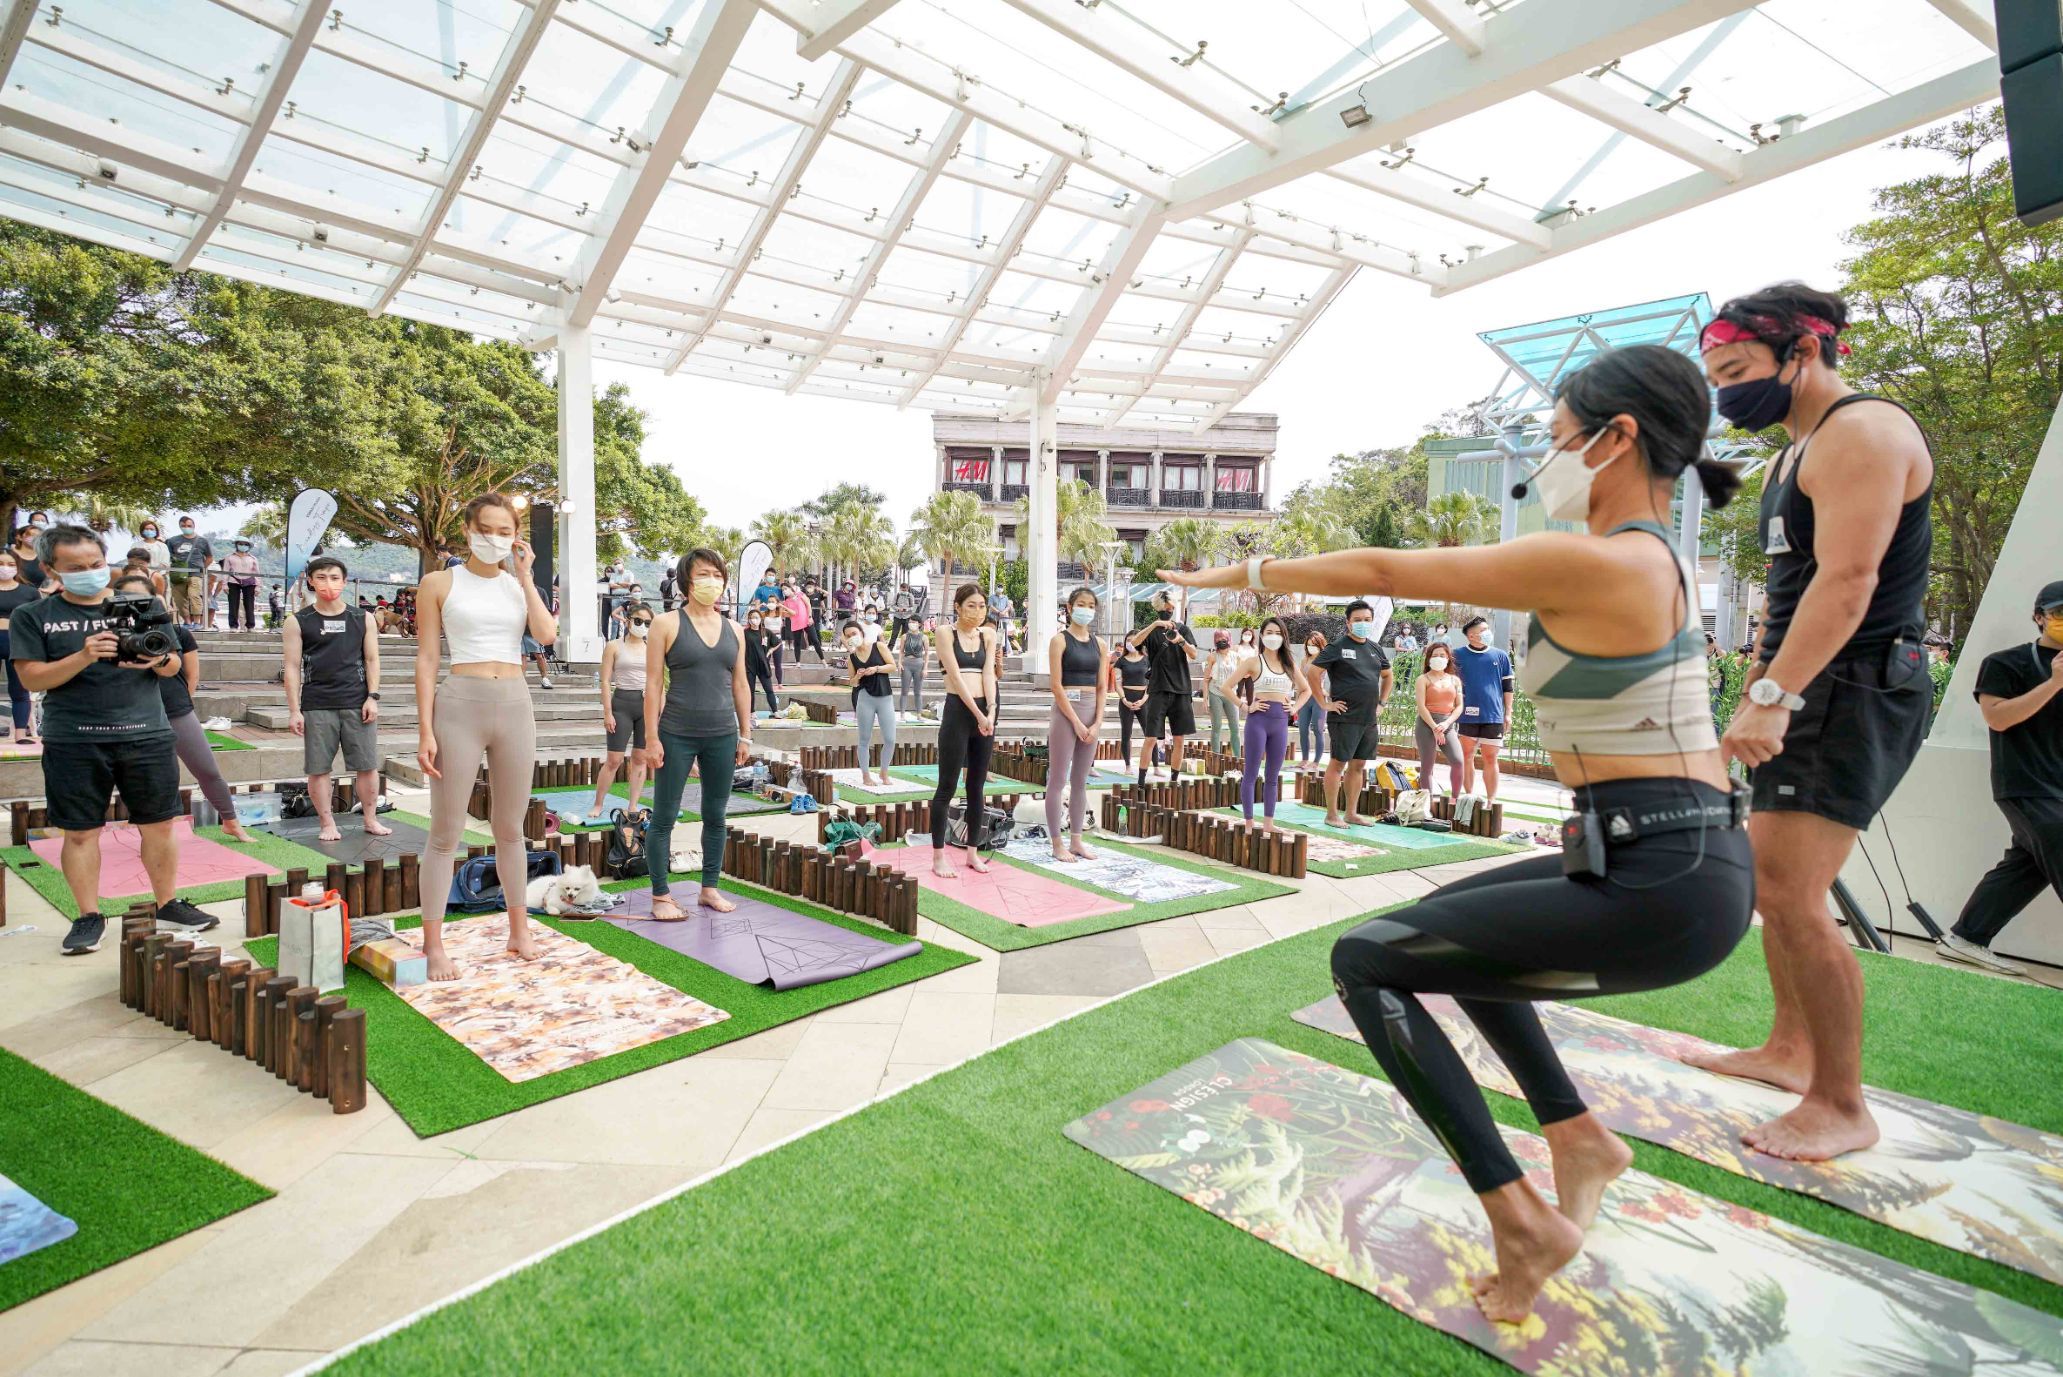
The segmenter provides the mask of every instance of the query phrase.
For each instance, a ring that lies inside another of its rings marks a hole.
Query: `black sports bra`
[[[977,630],[977,647],[971,652],[961,644],[959,630],[955,627],[950,634],[956,662],[962,670],[985,668],[989,650]]]

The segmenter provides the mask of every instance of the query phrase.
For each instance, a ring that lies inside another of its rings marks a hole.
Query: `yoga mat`
[[[1430,832],[1414,828],[1375,823],[1360,827],[1339,827],[1326,824],[1324,810],[1304,803],[1286,800],[1278,805],[1276,819],[1279,824],[1353,843],[1371,845],[1390,850],[1429,850],[1462,842],[1483,840],[1466,834]]]
[[[789,804],[784,800],[771,800],[749,793],[734,790],[729,793],[724,811],[726,816],[737,816],[787,811]],[[699,780],[690,779],[686,784],[682,797],[682,817],[699,819],[704,812],[702,787]]]
[[[359,814],[340,814],[334,818],[343,835],[339,842],[318,841],[321,825],[319,818],[276,819],[263,824],[261,830],[316,851],[335,861],[361,865],[371,860],[391,860],[406,855],[422,856],[427,850],[428,834],[424,829],[383,816],[376,819],[393,830],[386,837],[366,834]]]
[[[532,796],[545,802],[548,809],[560,818],[563,826],[568,816],[587,816],[593,804],[594,794],[591,788],[536,791]],[[729,816],[785,810],[786,805],[741,792],[731,792],[726,812]],[[690,779],[683,792],[680,818],[700,817],[702,795],[699,781]],[[587,830],[608,827],[608,811],[618,808],[629,809],[628,796],[611,791],[609,803],[600,817],[581,824],[569,826],[569,830]],[[644,806],[652,807],[654,790],[648,781],[644,795]]]
[[[949,897],[970,908],[1018,926],[1038,927],[1094,916],[1123,912],[1131,906],[1013,867],[998,857],[989,857],[987,874],[973,872],[959,848],[952,848],[951,865],[960,873],[953,879],[941,879],[932,873],[933,853],[928,841],[889,849],[865,848],[866,859],[886,864],[918,878],[922,887]]]
[[[2063,1372],[2063,1320],[1638,1172],[1616,1181],[1580,1255],[1545,1288],[1531,1317],[1517,1325],[1492,1325],[1476,1307],[1465,1278],[1494,1267],[1489,1229],[1479,1204],[1433,1135],[1389,1085],[1251,1037],[1233,1042],[1089,1113],[1064,1129],[1072,1141],[1405,1313],[1528,1373],[1711,1377],[1715,1374],[2011,1374],[2016,1377]],[[1544,1139],[1503,1128],[1514,1155],[1544,1192],[1553,1193]]]
[[[506,951],[507,924],[499,917],[446,923],[443,942],[460,975],[454,980],[406,987],[393,992],[509,1081],[520,1083],[722,1021],[728,1013],[685,994],[600,951],[535,920],[528,925],[539,955],[527,962]]]
[[[697,906],[698,885],[683,883],[671,886],[672,895],[688,918],[678,923],[650,920],[653,896],[647,888],[624,893],[625,905],[608,916],[607,921],[745,982],[780,991],[828,981],[874,969],[922,953],[921,941],[888,942],[739,894],[728,895],[737,906],[732,913],[719,913]]]
[[[78,1231],[73,1220],[55,1212],[5,1175],[0,1173],[0,1266],[70,1238]]]
[[[280,871],[253,855],[195,835],[191,818],[179,817],[172,823],[178,850],[175,889],[238,880],[252,874],[274,875]],[[101,895],[114,896],[148,893],[152,887],[141,858],[141,832],[134,826],[117,823],[101,828]],[[42,861],[54,868],[61,868],[62,838],[54,837],[30,840],[29,847]]]
[[[1005,855],[1142,903],[1166,902],[1231,891],[1237,887],[1228,882],[1147,859],[1105,850],[1092,860],[1078,859],[1068,864],[1055,860],[1049,843],[1019,837],[1006,844]]]
[[[2063,1137],[1868,1086],[1865,1097],[1884,1135],[1877,1147],[1824,1163],[1795,1162],[1761,1154],[1740,1144],[1739,1133],[1790,1108],[1797,1096],[1757,1083],[1711,1074],[1677,1060],[1689,1052],[1725,1050],[1694,1036],[1658,1030],[1578,1007],[1544,1002],[1535,1008],[1586,1103],[1606,1126],[1756,1181],[1815,1197],[1912,1235],[2060,1283],[2063,1275]],[[1455,1003],[1442,995],[1423,998],[1481,1085],[1519,1098],[1518,1085]],[[1360,1036],[1337,998],[1327,998],[1292,1015],[1301,1023],[1359,1042]]]
[[[837,769],[827,772],[832,776],[840,798],[859,796],[866,801],[896,800],[928,798],[935,789],[935,779],[932,784],[906,783],[899,787],[893,784],[886,787],[861,783],[861,771],[857,769]]]
[[[41,758],[42,750],[41,741],[30,743],[16,743],[9,741],[0,743],[0,760],[33,759]]]
[[[926,792],[935,790],[939,782],[939,766],[935,764],[893,766],[889,772],[892,777],[904,778],[924,785]],[[1002,777],[991,773],[985,784],[984,794],[1040,792],[1044,785]],[[967,786],[964,769],[956,786],[955,797],[963,795]]]

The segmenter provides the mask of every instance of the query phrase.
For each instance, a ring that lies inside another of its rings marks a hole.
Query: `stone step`
[[[591,695],[584,700],[573,698],[555,702],[547,701],[551,695],[533,695],[533,713],[538,723],[592,723],[598,733],[601,716],[600,701]],[[244,719],[253,726],[272,730],[290,729],[291,714],[284,704],[252,707]],[[415,728],[420,722],[420,716],[413,702],[402,705],[388,704],[383,697],[379,721],[383,726]]]

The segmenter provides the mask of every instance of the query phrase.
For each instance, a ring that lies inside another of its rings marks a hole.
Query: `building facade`
[[[1271,473],[1279,422],[1274,414],[1234,412],[1203,433],[1061,424],[1057,429],[1059,482],[1079,481],[1104,494],[1110,521],[1135,564],[1153,532],[1173,519],[1192,517],[1226,524],[1275,518]],[[974,492],[995,522],[1006,559],[1022,554],[1017,505],[1029,482],[1026,426],[980,415],[934,414],[934,490]],[[1087,578],[1098,572],[1062,562],[1061,578]]]

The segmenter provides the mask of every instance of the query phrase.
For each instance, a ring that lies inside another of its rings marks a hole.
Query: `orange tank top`
[[[1452,712],[1460,697],[1460,683],[1457,676],[1449,673],[1438,675],[1427,675],[1424,680],[1426,709],[1435,717],[1443,717]]]

